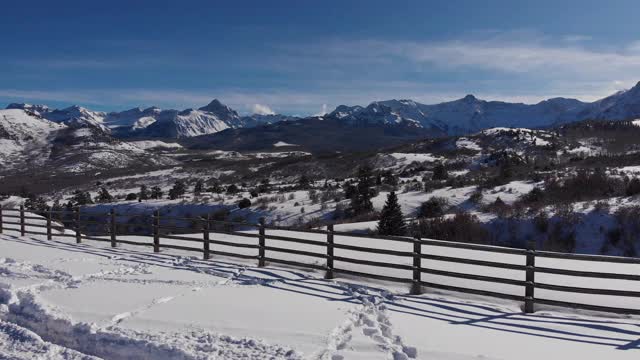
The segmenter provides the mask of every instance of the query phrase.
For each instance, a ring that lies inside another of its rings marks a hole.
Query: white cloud
[[[314,114],[314,116],[323,116],[327,114],[328,112],[328,108],[327,104],[323,104],[322,107],[321,111],[318,113]]]
[[[260,104],[254,104],[253,106],[253,110],[252,110],[254,114],[265,115],[274,115],[275,113],[269,106]]]

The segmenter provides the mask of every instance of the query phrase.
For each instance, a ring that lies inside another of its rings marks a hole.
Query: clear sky
[[[640,0],[504,1],[500,0],[394,1],[304,1],[242,1],[163,1],[117,1],[3,1],[0,19],[0,107],[10,102],[44,103],[56,107],[78,104],[97,110],[121,110],[137,106],[157,105],[163,108],[199,107],[216,98],[245,114],[257,110],[301,115],[318,113],[341,104],[365,105],[375,100],[410,98],[427,104],[456,99],[470,93],[484,99],[533,103],[549,97],[563,96],[592,101],[640,81]]]

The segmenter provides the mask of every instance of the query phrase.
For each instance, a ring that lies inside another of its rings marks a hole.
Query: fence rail
[[[527,249],[521,249],[405,237],[356,234],[335,231],[330,224],[326,230],[294,230],[298,232],[324,236],[322,240],[304,239],[270,233],[290,229],[281,227],[214,220],[209,217],[181,217],[161,216],[157,210],[152,216],[117,214],[113,208],[106,214],[85,213],[90,219],[83,219],[81,209],[44,212],[42,218],[26,212],[24,208],[4,208],[0,207],[0,234],[7,230],[19,231],[22,236],[29,234],[46,236],[50,240],[54,237],[53,230],[71,230],[72,234],[62,231],[54,236],[75,238],[77,243],[87,240],[107,242],[113,247],[122,244],[153,247],[153,252],[159,252],[161,248],[202,253],[205,260],[215,255],[257,260],[261,268],[269,262],[326,271],[325,278],[330,279],[339,274],[411,284],[411,294],[420,294],[424,287],[507,299],[524,302],[524,312],[532,313],[536,304],[618,313],[640,315],[640,308],[624,308],[563,301],[536,297],[535,289],[566,293],[589,294],[634,298],[640,298],[640,291],[613,289],[601,289],[536,282],[536,274],[551,274],[574,277],[622,280],[640,282],[640,274],[620,274],[536,266],[536,258],[562,259],[583,262],[601,262],[623,264],[640,264],[640,258],[627,258],[607,256],[560,253],[545,251],[536,251],[534,243],[529,243]],[[428,246],[523,256],[525,261],[520,264],[423,253],[422,246]],[[424,260],[524,272],[525,280],[521,280],[432,268],[424,264]],[[493,283],[524,288],[522,295],[456,286],[439,282],[423,281],[422,274]],[[413,244],[413,252],[336,243],[336,236],[355,238],[369,238]],[[370,266],[375,268],[411,271],[411,278],[372,273],[336,267],[335,262]],[[147,226],[151,231],[148,237],[153,241],[148,243],[123,239],[117,228],[123,226]],[[352,257],[334,254],[336,249],[367,254],[379,254],[411,259],[411,265]],[[289,254],[325,260],[324,265],[277,258],[272,255]],[[315,246],[326,251],[316,252],[272,245],[273,241]],[[190,228],[163,224],[162,220],[185,221],[198,226],[202,234],[187,234]],[[241,243],[211,238],[212,233],[258,240],[255,243]],[[97,236],[80,232],[87,225],[102,226],[107,232],[107,236]],[[241,249],[257,249],[257,255],[219,250],[220,246]],[[201,244],[200,248],[166,243],[161,240],[165,239]],[[128,224],[118,219],[143,218],[149,222],[141,224]],[[237,227],[258,229],[257,233],[236,231]],[[27,230],[26,226],[46,229],[46,232]],[[27,220],[41,220],[44,224],[27,223]],[[222,230],[216,229],[215,224],[224,225]],[[19,228],[6,228],[8,224]]]

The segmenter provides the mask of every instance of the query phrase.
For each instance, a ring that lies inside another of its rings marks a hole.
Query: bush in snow
[[[637,256],[640,245],[640,206],[634,205],[636,206],[623,207],[616,211],[615,216],[617,222],[619,226],[620,238],[617,244],[613,244],[621,247],[625,257],[626,256],[633,257]]]
[[[432,197],[425,202],[423,202],[418,210],[418,218],[431,218],[443,216],[447,210],[448,204],[447,199],[440,197]]]
[[[483,198],[483,194],[481,190],[477,190],[472,193],[473,194],[469,197],[469,201],[474,204],[480,204]]]
[[[485,244],[490,243],[491,238],[489,233],[480,222],[477,217],[466,212],[460,212],[450,218],[439,217],[431,219],[421,219],[411,224],[410,229],[412,234],[420,237],[441,240],[462,242],[481,243]]]
[[[239,189],[235,184],[232,184],[228,186],[226,190],[228,194],[233,195],[237,194],[240,190]]]
[[[134,193],[128,193],[126,196],[125,200],[130,201],[139,199],[138,198],[138,194]]]
[[[638,194],[640,194],[640,179],[636,178],[634,178],[628,182],[626,189],[626,195],[629,196],[634,196]]]
[[[546,234],[549,228],[549,217],[545,211],[540,211],[535,217],[534,215],[533,222],[534,226],[538,232],[545,234]]]
[[[249,199],[245,198],[243,198],[238,204],[238,206],[240,209],[247,208],[251,206],[251,201]]]

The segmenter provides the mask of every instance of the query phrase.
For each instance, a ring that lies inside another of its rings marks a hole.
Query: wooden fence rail
[[[110,243],[112,247],[123,244],[153,247],[153,252],[159,252],[161,248],[200,252],[205,260],[215,255],[257,260],[260,268],[269,262],[326,271],[325,278],[332,279],[338,274],[355,276],[411,284],[411,294],[420,294],[424,287],[522,301],[525,314],[534,312],[536,304],[566,307],[588,310],[640,315],[640,308],[625,308],[570,302],[540,298],[535,295],[535,289],[549,290],[558,292],[640,298],[640,291],[589,288],[550,284],[536,281],[536,274],[552,274],[575,277],[623,280],[640,282],[640,274],[621,274],[543,267],[536,265],[536,258],[544,258],[640,265],[640,258],[629,258],[606,256],[561,253],[536,250],[535,243],[529,241],[527,249],[511,248],[406,237],[357,234],[335,231],[332,224],[325,230],[302,230],[256,224],[250,224],[215,220],[208,217],[181,217],[161,216],[157,210],[151,216],[132,215],[149,221],[151,242],[130,241],[118,236],[117,231],[119,225],[130,225],[118,221],[118,219],[132,219],[125,214],[117,214],[114,208],[105,214],[87,213],[93,218],[99,216],[103,221],[82,219],[81,209],[55,211],[47,210],[42,217],[27,215],[22,205],[17,209],[0,207],[0,234],[8,230],[17,230],[6,225],[15,225],[22,236],[29,234],[46,236],[50,241],[54,236],[74,237],[77,243],[81,243],[83,239]],[[503,254],[522,255],[525,261],[521,264],[508,263],[423,253],[422,245]],[[524,280],[513,279],[429,268],[423,264],[423,259],[449,263],[519,271],[524,272]],[[423,280],[422,274],[517,286],[523,288],[522,296],[506,293],[455,286]],[[336,243],[335,235],[354,238],[371,238],[412,244],[412,252]],[[396,269],[410,271],[412,275],[407,278],[336,268],[335,261],[387,269]],[[382,254],[411,259],[411,265],[335,255],[335,248],[369,254]],[[276,253],[282,253],[324,259],[325,265],[312,264],[267,256]],[[274,234],[267,231],[285,230],[326,236],[325,240],[312,240]],[[316,252],[271,245],[268,240],[317,246],[320,251]],[[81,233],[82,225],[104,226],[108,231],[108,238]],[[211,233],[258,239],[254,244],[241,243],[211,238]],[[194,230],[176,225],[174,221],[184,221],[201,226],[201,237],[192,237]],[[218,246],[257,250],[257,256],[219,250]],[[168,239],[201,244],[200,248],[164,243],[161,239]],[[53,233],[53,229],[65,229],[57,223],[64,218],[74,234]],[[242,232],[234,229],[239,227],[257,229],[257,233]],[[44,224],[27,223],[27,220],[41,220]],[[171,226],[161,223],[163,219],[174,222]],[[45,232],[31,231],[32,227],[45,229]],[[223,225],[223,230],[217,230],[214,224]]]

